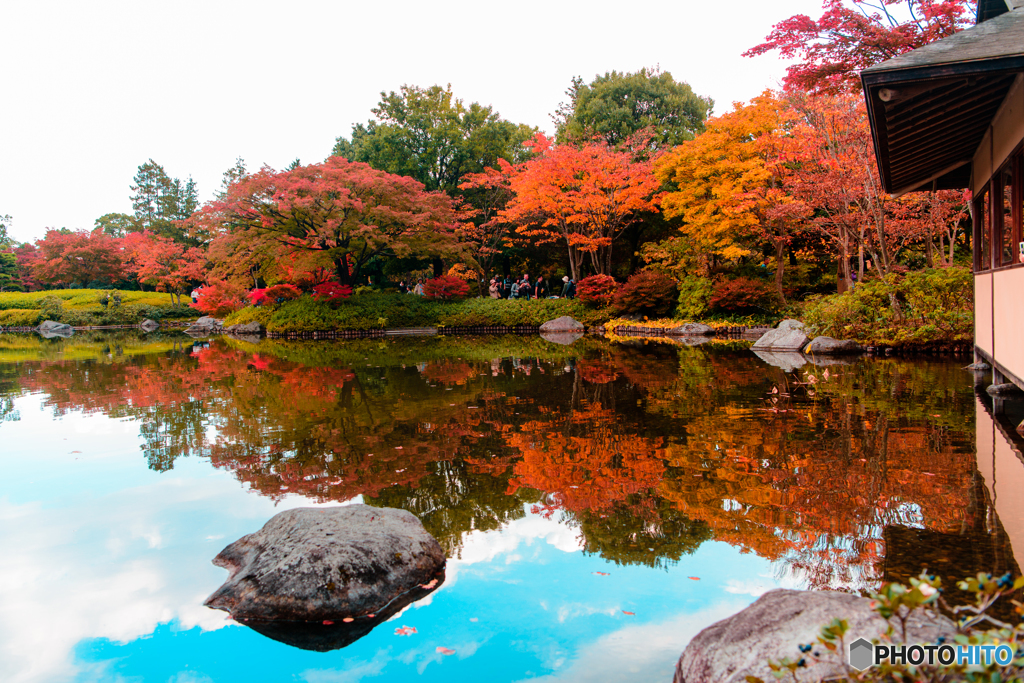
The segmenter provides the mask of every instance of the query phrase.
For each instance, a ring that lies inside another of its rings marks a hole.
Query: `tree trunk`
[[[432,259],[433,277],[436,278],[440,277],[443,273],[443,263],[440,257],[435,257]]]
[[[781,304],[785,305],[786,301],[783,290],[783,284],[785,247],[784,243],[780,242],[776,244],[776,265],[775,282],[777,295]]]

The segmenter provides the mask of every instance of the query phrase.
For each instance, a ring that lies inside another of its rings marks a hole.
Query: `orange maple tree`
[[[617,236],[643,213],[656,211],[660,198],[658,180],[654,177],[650,161],[636,161],[629,152],[616,150],[603,143],[591,143],[578,147],[570,145],[554,145],[543,134],[537,134],[529,144],[537,156],[516,166],[501,161],[500,169],[512,194],[504,209],[498,211],[494,220],[513,224],[518,235],[537,244],[564,242],[567,248],[572,278],[578,281],[584,261],[588,260],[595,274],[610,274],[613,242]],[[485,180],[493,184],[493,176]]]

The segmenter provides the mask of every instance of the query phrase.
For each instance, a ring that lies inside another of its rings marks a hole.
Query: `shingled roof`
[[[970,162],[992,119],[1002,103],[1017,74],[1024,73],[1024,8],[1006,12],[966,30],[861,71],[880,173],[886,190],[897,194],[934,185],[939,189],[967,188],[970,178]]]

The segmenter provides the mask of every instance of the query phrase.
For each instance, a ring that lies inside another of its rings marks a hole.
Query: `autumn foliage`
[[[443,300],[452,300],[464,297],[469,294],[470,288],[469,284],[465,280],[449,275],[441,275],[443,276],[429,279],[423,285],[424,295],[428,298]]]
[[[611,304],[618,286],[614,278],[608,275],[593,275],[582,279],[577,284],[577,297],[582,301],[589,304],[601,306],[607,306]]]
[[[244,298],[245,294],[243,287],[221,280],[215,280],[202,287],[199,291],[196,302],[189,305],[207,316],[222,317],[245,306]]]
[[[632,275],[614,294],[613,303],[617,311],[621,313],[645,315],[652,318],[669,316],[675,307],[678,296],[678,288],[674,279],[656,271],[645,270]]]

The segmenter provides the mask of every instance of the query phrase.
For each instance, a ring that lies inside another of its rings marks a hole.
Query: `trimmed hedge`
[[[170,295],[161,293],[118,290],[121,298],[121,305],[104,307],[99,302],[100,296],[115,290],[99,289],[74,289],[70,290],[50,290],[30,293],[20,292],[0,293],[0,326],[6,327],[21,326],[34,326],[43,320],[50,319],[75,326],[126,325],[136,324],[147,318],[157,320],[171,318],[186,318],[197,317],[197,313],[186,305],[179,306],[174,304]]]
[[[539,325],[554,318],[567,315],[587,325],[598,324],[612,317],[609,309],[593,309],[578,300],[564,299],[512,300],[480,298],[456,302],[442,302],[408,294],[374,292],[357,295],[332,307],[328,302],[318,302],[308,295],[294,301],[285,302],[276,308],[262,307],[249,307],[226,316],[225,325],[256,321],[261,322],[269,331],[278,333],[391,328],[485,326]]]

